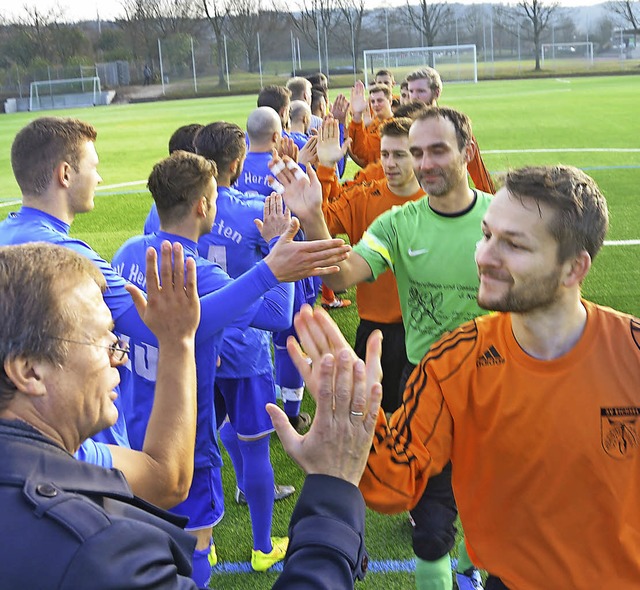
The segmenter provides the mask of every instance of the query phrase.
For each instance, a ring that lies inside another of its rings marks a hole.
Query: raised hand
[[[350,98],[351,107],[354,117],[361,116],[364,111],[368,109],[369,104],[366,95],[366,90],[362,81],[358,80],[354,85],[351,91],[351,100]]]
[[[196,264],[192,258],[188,258],[185,264],[183,247],[180,243],[171,244],[168,240],[161,244],[160,273],[158,273],[158,259],[156,251],[152,248],[147,249],[146,256],[147,299],[133,284],[126,287],[133,299],[140,316],[159,341],[168,340],[193,339],[200,320],[200,305],[196,282]]]
[[[274,238],[283,234],[289,229],[291,221],[291,214],[289,210],[285,208],[282,196],[274,192],[265,198],[263,220],[255,219],[254,222],[261,234],[264,240],[268,243]]]
[[[318,161],[322,166],[332,167],[344,157],[351,143],[351,139],[349,137],[341,146],[340,141],[339,122],[330,115],[326,115],[323,120],[323,123],[319,131],[319,135],[317,145],[317,151]]]
[[[304,173],[297,164],[288,158],[280,159],[275,155],[269,163],[270,170],[272,174],[284,188],[283,197],[286,206],[305,224],[305,220],[314,218],[318,215],[322,216],[322,188],[312,167],[307,168],[308,174]]]
[[[340,123],[344,126],[346,123],[346,119],[350,106],[349,102],[344,94],[339,94],[336,98],[331,108],[331,115]]]
[[[290,282],[313,276],[320,276],[334,273],[339,271],[338,263],[346,259],[351,249],[342,239],[325,239],[310,241],[293,241],[301,226],[297,218],[292,218],[288,229],[281,237],[264,260],[280,282]]]
[[[358,485],[366,464],[382,396],[380,359],[381,349],[381,335],[378,330],[372,334],[367,345],[367,364],[358,358],[342,336],[337,326],[322,309],[314,310],[306,304],[296,318],[297,325],[304,328],[304,335],[300,335],[309,356],[304,355],[293,338],[288,343],[288,349],[298,369],[303,371],[307,378],[306,383],[317,403],[316,414],[310,429],[304,436],[299,435],[289,423],[287,417],[277,406],[269,404],[267,408],[285,450],[307,473],[332,475]]]

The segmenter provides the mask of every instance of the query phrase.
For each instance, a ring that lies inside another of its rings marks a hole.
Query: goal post
[[[429,66],[437,70],[444,82],[462,82],[477,83],[477,53],[475,44],[467,44],[465,45],[457,45],[368,50],[364,51],[364,63],[365,85],[369,85],[369,79],[374,77],[376,71],[380,69],[390,69],[398,81],[402,80],[408,73],[425,66]]]
[[[29,111],[33,111],[81,106],[94,106],[99,103],[101,95],[101,87],[100,78],[96,76],[55,80],[38,80],[30,83]]]
[[[594,62],[594,57],[593,42],[587,42],[555,43],[544,43],[541,47],[541,67],[544,67],[545,61],[552,60],[585,60],[592,66]]]

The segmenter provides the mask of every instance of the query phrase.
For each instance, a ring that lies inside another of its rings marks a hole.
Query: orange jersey
[[[357,171],[352,180],[348,180],[340,184],[334,168],[318,165],[316,172],[322,185],[324,199],[330,201],[336,199],[344,189],[355,185],[374,181],[375,180],[385,180],[386,178],[380,161],[376,161]]]
[[[480,317],[443,336],[432,348],[408,380],[402,407],[392,416],[388,425],[381,411],[370,456],[360,487],[369,506],[383,512],[398,512],[413,507],[421,497],[429,476],[439,472],[450,459],[453,466],[453,487],[472,563],[500,578],[511,590],[582,589],[596,586],[600,590],[635,588],[640,584],[640,322],[634,317],[584,301],[588,319],[582,336],[571,351],[557,359],[544,361],[532,358],[519,347],[512,333],[511,315],[502,313]]]
[[[479,148],[477,148],[473,158],[467,167],[470,176],[476,189],[492,194],[496,192],[494,184],[482,158]]]
[[[334,170],[330,168],[318,166],[318,176],[323,186],[323,211],[328,228],[332,235],[343,233],[347,234],[352,244],[357,243],[366,229],[379,215],[395,206],[400,206],[407,202],[420,199],[425,193],[421,190],[408,197],[399,197],[389,190],[386,179],[355,185],[341,189],[337,198],[331,201],[326,198],[331,185],[337,181]],[[364,319],[380,323],[401,323],[402,316],[395,277],[390,270],[386,270],[373,283],[363,282],[358,285],[356,295],[359,316]]]
[[[366,128],[363,122],[357,123],[351,121],[348,128],[348,135],[352,141],[350,148],[355,160],[363,167],[372,162],[380,160],[380,127],[385,121],[375,117]]]

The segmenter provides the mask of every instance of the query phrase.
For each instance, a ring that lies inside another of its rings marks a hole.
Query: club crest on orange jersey
[[[640,445],[640,434],[639,430],[640,414],[640,408],[636,407],[613,407],[609,408],[601,408],[601,439],[602,447],[608,455],[616,459],[626,459],[634,457]]]

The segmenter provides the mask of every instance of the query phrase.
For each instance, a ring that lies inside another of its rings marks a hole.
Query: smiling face
[[[381,157],[380,159],[387,181],[389,187],[392,191],[403,188],[414,182],[413,162],[409,149],[409,140],[407,136],[396,137],[384,135],[381,139]]]
[[[561,298],[561,285],[570,272],[572,260],[560,264],[558,257],[558,244],[549,231],[548,224],[555,213],[549,206],[529,198],[520,199],[513,196],[504,188],[496,194],[489,207],[482,224],[483,238],[478,243],[475,256],[479,274],[480,284],[477,299],[481,308],[492,310],[524,313],[549,307]]]
[[[378,118],[385,119],[392,117],[391,101],[385,96],[384,92],[372,92],[369,99],[372,109],[374,113]]]
[[[116,362],[112,360],[108,349],[117,339],[112,331],[113,323],[110,311],[104,302],[100,289],[94,281],[87,277],[73,284],[60,284],[60,298],[74,317],[74,327],[65,338],[76,341],[65,343],[68,347],[67,359],[60,365],[49,365],[44,376],[46,394],[35,401],[40,413],[49,425],[57,431],[66,448],[72,452],[87,438],[114,424],[119,416],[114,402],[117,396],[115,389],[120,380]]]
[[[409,132],[409,143],[415,175],[422,188],[429,196],[434,198],[445,197],[464,184],[468,186],[466,166],[469,160],[469,154],[467,148],[459,149],[454,124],[449,120],[442,117],[433,117],[423,120],[416,120],[412,125]]]

